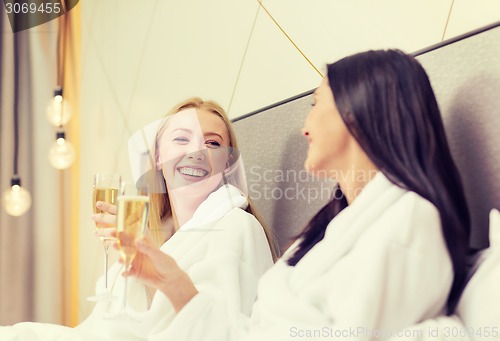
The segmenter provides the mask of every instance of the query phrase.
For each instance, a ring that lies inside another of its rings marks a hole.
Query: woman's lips
[[[193,181],[196,181],[206,177],[209,173],[208,171],[204,169],[199,167],[183,166],[178,168],[177,169],[177,170],[185,179]]]

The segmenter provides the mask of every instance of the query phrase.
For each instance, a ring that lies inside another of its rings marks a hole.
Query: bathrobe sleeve
[[[258,279],[273,263],[268,243],[260,223],[251,215],[239,209],[234,209],[221,219],[209,234],[204,258],[195,264],[187,271],[199,293],[196,298],[203,297],[208,303],[207,305],[219,311],[221,320],[235,319],[244,321],[250,314],[256,295]],[[180,334],[190,330],[193,326],[177,323],[177,316],[163,326],[158,326],[148,335],[148,340],[184,340]],[[196,340],[205,340],[204,330],[197,330],[199,336]]]
[[[187,271],[198,289],[200,297],[204,297],[212,308],[217,309],[223,314],[218,316],[223,320],[246,320],[250,314],[256,295],[258,279],[273,263],[268,243],[262,227],[255,217],[238,208],[234,208],[207,231],[193,231],[188,233],[200,234],[193,244],[182,243],[183,247],[193,250]],[[127,321],[121,321],[120,330],[102,324],[107,321],[97,317],[91,320],[87,319],[85,324],[75,329],[58,325],[38,323],[22,323],[7,327],[0,327],[0,341],[46,341],[65,340],[69,341],[106,340],[141,340],[145,338],[133,335],[134,323],[128,322],[132,330],[128,330]],[[193,326],[178,324],[171,309],[172,313],[162,316],[147,336],[148,340],[184,340],[177,330],[187,331]],[[202,330],[200,336],[196,340],[206,340]],[[165,296],[162,303],[169,304]],[[170,328],[171,323],[174,327]]]
[[[470,278],[462,294],[454,316],[440,316],[436,318],[430,319],[408,328],[410,337],[403,338],[395,337],[389,341],[475,341],[500,340],[500,316],[499,312],[500,302],[500,214],[495,208],[490,212],[490,228],[489,233],[490,247],[482,252],[475,261]],[[411,337],[413,334],[420,337]]]
[[[331,272],[325,275],[324,281],[318,281],[311,290],[320,290],[327,293],[324,302],[317,301],[317,306],[324,311],[332,326],[334,335],[350,336],[354,334],[356,340],[385,340],[425,317],[434,316],[440,313],[445,305],[451,281],[450,265],[439,261],[439,259],[424,256],[425,250],[418,251],[406,248],[398,243],[390,242],[371,246],[361,242],[358,246],[366,249],[354,250],[337,264]],[[319,296],[309,295],[310,299],[319,300]],[[342,275],[343,281],[334,280]]]
[[[293,270],[285,271],[285,265],[281,263],[277,275],[262,288],[251,319],[241,316],[228,316],[222,307],[213,303],[209,296],[200,292],[180,311],[170,329],[171,339],[227,341],[244,340],[267,340],[271,341],[304,339],[311,340],[339,339],[344,340],[385,340],[407,327],[430,317],[436,316],[444,309],[453,276],[450,259],[443,239],[438,212],[434,206],[415,195],[409,195],[366,227],[362,234],[356,237],[352,247],[325,267],[329,260],[330,239],[336,234],[325,236],[322,246],[302,259]],[[310,269],[320,265],[322,270],[319,274]],[[282,295],[282,300],[271,298]],[[280,277],[289,276],[283,281]]]
[[[449,316],[444,316],[444,315],[437,318],[428,320],[408,328],[388,340],[391,341],[471,341],[475,340],[467,335],[472,332],[470,329],[463,325],[463,323],[457,315]],[[481,340],[495,340],[497,338],[489,337]]]

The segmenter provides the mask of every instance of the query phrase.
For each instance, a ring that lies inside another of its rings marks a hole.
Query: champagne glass
[[[121,184],[121,177],[119,174],[105,173],[98,173],[94,175],[93,190],[93,209],[94,213],[100,213],[106,214],[108,213],[96,208],[97,201],[102,201],[114,205],[118,204],[117,203],[118,192]],[[111,243],[114,238],[109,236],[101,236],[100,238],[104,248],[105,260],[104,258],[105,266],[104,276],[105,282],[105,292],[97,295],[88,297],[87,300],[92,301],[107,301],[117,298],[112,296],[109,289],[108,278],[109,252],[109,248]],[[97,230],[108,227],[113,227],[115,226],[102,223],[96,223],[96,228]]]
[[[118,209],[117,214],[117,229],[118,249],[121,258],[125,266],[125,271],[129,271],[137,252],[135,242],[139,238],[143,236],[148,221],[149,205],[150,197],[138,192],[135,183],[124,182],[121,187],[117,202]],[[125,311],[127,302],[127,276],[124,279],[124,291],[122,299],[122,311]]]

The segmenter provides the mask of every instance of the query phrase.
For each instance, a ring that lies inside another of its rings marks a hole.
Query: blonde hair
[[[161,226],[162,222],[171,217],[172,213],[170,202],[168,196],[166,183],[161,171],[152,171],[152,177],[153,189],[150,194],[150,203],[149,226],[152,238],[160,245],[165,242],[165,238],[161,232]],[[229,138],[229,146],[237,151],[237,140],[231,123],[225,111],[220,105],[213,101],[209,100],[205,101],[198,97],[193,97],[182,102],[173,107],[166,115],[167,117],[189,108],[205,110],[218,116],[224,123],[228,132]],[[277,258],[277,249],[273,235],[256,209],[252,201],[247,196],[248,206],[245,211],[253,215],[260,222],[267,239],[274,262]],[[165,129],[165,119],[156,134],[153,145],[151,159],[156,160],[156,154],[159,148],[158,142]],[[173,230],[168,238],[173,234]]]

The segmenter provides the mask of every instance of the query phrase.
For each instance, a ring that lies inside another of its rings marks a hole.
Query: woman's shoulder
[[[233,208],[222,217],[216,224],[214,228],[220,231],[224,231],[231,234],[239,234],[237,235],[252,233],[260,233],[263,229],[261,223],[256,219],[254,215],[240,208]]]
[[[257,226],[255,225],[261,226],[261,225],[254,215],[248,212],[241,208],[235,207],[229,211],[219,220],[217,224],[223,226],[228,225],[232,225],[236,222],[242,225],[243,228],[247,228],[253,226]]]
[[[231,245],[230,247],[236,250],[240,250],[249,248],[259,248],[262,246],[268,247],[267,239],[263,227],[257,219],[251,214],[240,208],[233,208],[219,220],[213,228],[214,231],[217,231],[217,235],[214,234],[214,243],[220,245],[220,244]]]
[[[397,201],[395,206],[395,210],[400,210],[403,214],[405,220],[412,221],[427,221],[435,223],[440,224],[439,212],[437,208],[432,202],[413,191],[408,191]]]
[[[442,232],[440,215],[436,206],[432,203],[415,192],[407,191],[375,222],[375,225],[385,227],[380,232],[382,237],[387,239],[391,242],[414,248],[423,249],[430,247],[434,247],[445,248],[444,238]]]

